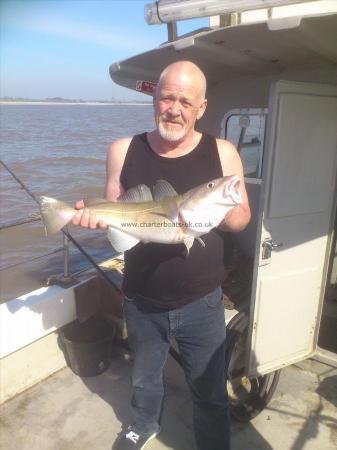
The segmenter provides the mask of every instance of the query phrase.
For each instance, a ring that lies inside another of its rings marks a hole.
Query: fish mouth
[[[242,197],[239,189],[240,187],[241,181],[239,177],[238,176],[234,176],[232,180],[227,184],[225,186],[223,192],[223,198],[226,199],[226,197],[230,196],[235,204],[239,204],[242,203]]]

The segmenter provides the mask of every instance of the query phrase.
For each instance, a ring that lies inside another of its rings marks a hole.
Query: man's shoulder
[[[230,155],[230,154],[237,153],[237,150],[235,146],[229,141],[225,139],[220,138],[216,138],[216,141],[219,152],[224,153]]]
[[[223,139],[216,139],[217,144],[219,156],[223,170],[224,175],[229,171],[230,173],[234,170],[242,170],[242,165],[241,160],[238,152],[236,148],[230,141]]]
[[[110,147],[110,151],[115,152],[127,151],[130,145],[132,140],[133,140],[134,136],[130,136],[126,137],[123,137],[116,140],[111,143]]]
[[[123,137],[116,140],[111,143],[108,153],[108,159],[110,160],[124,162],[127,152],[134,137],[132,136],[128,136],[130,137]]]

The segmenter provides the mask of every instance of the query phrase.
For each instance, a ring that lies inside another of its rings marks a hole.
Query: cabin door
[[[279,81],[273,85],[270,93],[262,192],[260,223],[258,234],[260,241],[256,246],[257,252],[250,317],[248,364],[248,375],[264,374],[312,355],[316,347],[327,259],[327,252],[332,226],[332,214],[336,197],[337,125],[337,87],[324,85]]]

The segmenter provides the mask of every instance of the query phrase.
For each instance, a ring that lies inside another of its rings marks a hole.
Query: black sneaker
[[[146,443],[158,435],[160,430],[159,431],[148,436],[143,436],[137,433],[133,430],[132,426],[129,426],[126,431],[122,432],[113,445],[112,450],[141,450],[145,448]]]

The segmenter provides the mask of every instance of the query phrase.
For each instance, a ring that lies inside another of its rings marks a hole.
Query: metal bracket
[[[176,22],[171,22],[167,24],[168,42],[172,42],[176,40],[178,36],[177,27],[177,26]]]
[[[71,276],[64,277],[66,276],[63,275],[52,275],[48,277],[46,282],[47,286],[57,285],[63,288],[68,288],[75,285],[79,283],[79,280]]]
[[[262,252],[262,260],[268,259],[271,257],[271,253],[274,248],[278,248],[284,245],[282,244],[284,243],[276,243],[270,238],[268,239],[266,239],[262,244],[263,251]]]

